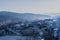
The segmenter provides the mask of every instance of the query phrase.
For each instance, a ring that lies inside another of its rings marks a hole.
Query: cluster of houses
[[[16,36],[23,36],[24,37],[25,36],[29,36],[30,39],[31,37],[36,39],[33,39],[35,40],[39,39],[37,40],[60,40],[60,21],[59,20],[51,19],[46,19],[44,20],[35,21],[27,22],[29,21],[22,22],[12,23],[0,26],[0,36],[4,36],[8,35],[13,36],[11,35]]]

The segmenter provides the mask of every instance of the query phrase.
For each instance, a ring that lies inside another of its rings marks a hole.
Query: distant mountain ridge
[[[5,11],[1,11],[0,14],[0,22],[5,21],[9,21],[7,20],[14,21],[31,21],[36,20],[40,20],[48,18],[50,18],[50,16],[46,15],[37,14],[27,13],[18,13]]]

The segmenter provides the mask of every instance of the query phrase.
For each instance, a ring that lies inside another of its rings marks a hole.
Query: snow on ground
[[[33,37],[31,36],[0,36],[0,40],[33,40]]]
[[[0,36],[0,40],[20,40],[21,36]]]
[[[29,36],[0,36],[0,40],[33,40],[34,38],[35,37]],[[40,40],[40,38],[38,39]],[[36,40],[37,40],[37,39],[36,38]]]

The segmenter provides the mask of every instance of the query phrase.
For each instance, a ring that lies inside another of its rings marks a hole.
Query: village
[[[27,21],[23,22],[19,22],[11,23],[3,25],[0,25],[0,36],[20,36],[20,39],[23,40],[24,37],[25,39],[26,40],[60,40],[60,23],[59,25],[60,21],[58,20],[59,21],[52,19],[46,19],[44,20],[35,21],[29,22]],[[21,37],[22,37],[22,38],[21,39]]]

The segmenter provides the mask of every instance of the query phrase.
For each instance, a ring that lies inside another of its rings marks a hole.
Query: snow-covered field
[[[33,37],[29,36],[0,36],[0,40],[33,40]]]
[[[0,36],[0,40],[20,40],[21,37],[21,40],[24,39],[20,36]]]

